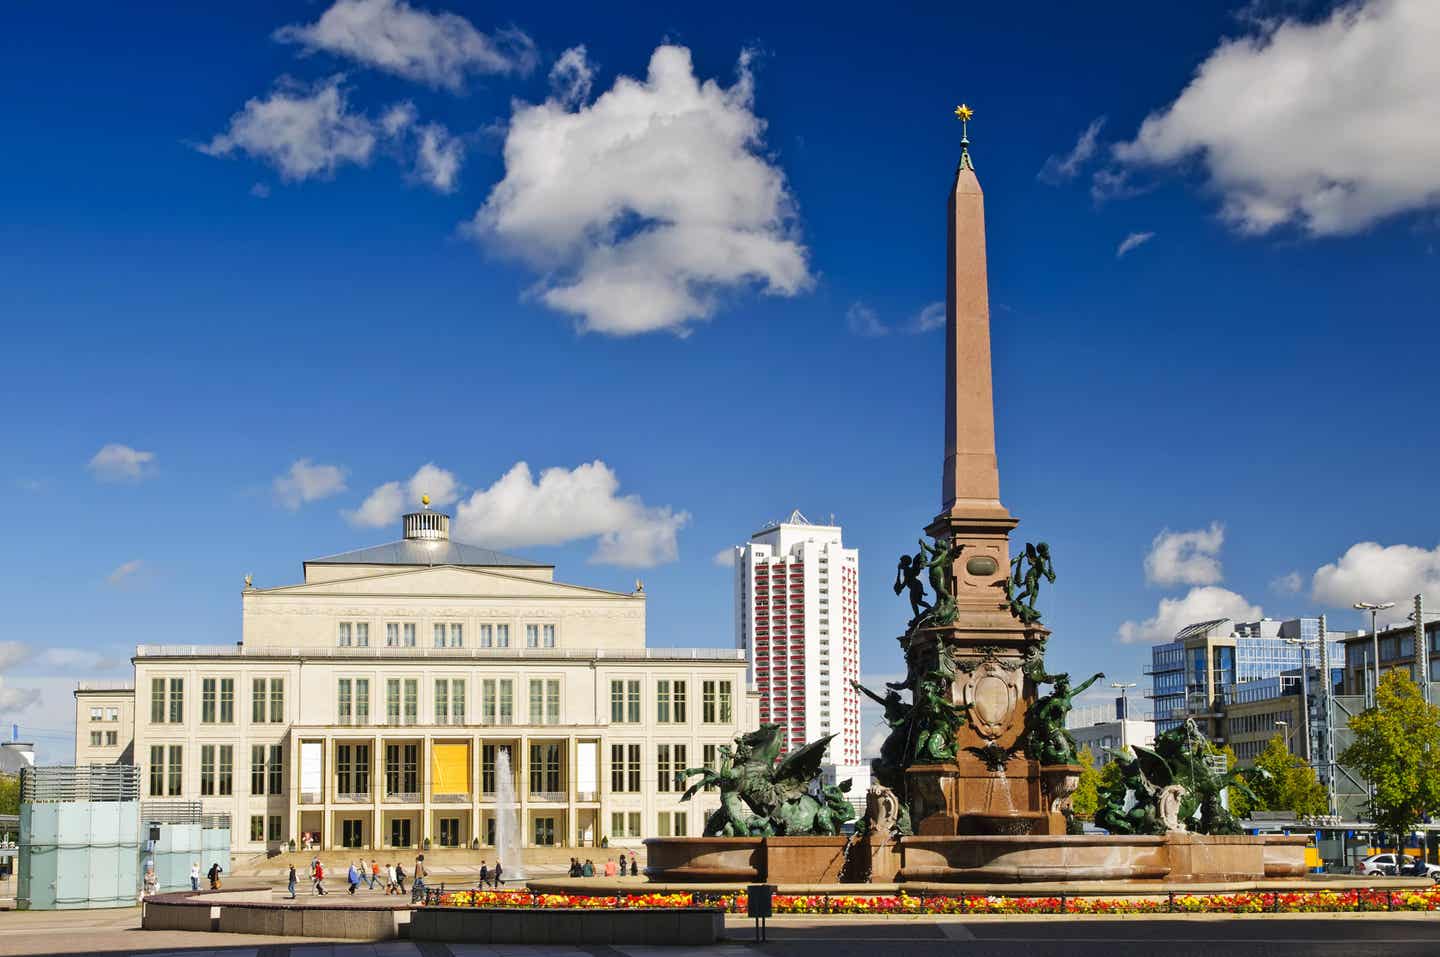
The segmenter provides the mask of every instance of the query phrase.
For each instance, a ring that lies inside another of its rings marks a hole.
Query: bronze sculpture
[[[1066,728],[1066,719],[1073,706],[1073,699],[1084,692],[1096,681],[1104,677],[1103,673],[1097,673],[1072,690],[1069,675],[1065,673],[1051,675],[1043,673],[1043,666],[1026,672],[1037,684],[1048,683],[1054,685],[1051,694],[1039,696],[1026,714],[1025,748],[1028,755],[1044,765],[1074,764],[1078,758],[1075,740]]]
[[[1056,577],[1047,542],[1041,542],[1037,544],[1026,543],[1024,552],[1014,558],[1011,564],[1011,575],[1000,582],[1012,613],[1024,624],[1034,624],[1040,620],[1041,614],[1036,607],[1042,579],[1054,584]]]

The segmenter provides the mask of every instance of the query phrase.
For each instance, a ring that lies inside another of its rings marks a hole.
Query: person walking
[[[380,868],[378,862],[372,860],[370,863],[370,889],[373,891],[380,878]]]
[[[632,850],[629,855],[630,859],[630,876],[638,876],[638,864],[636,852]]]
[[[426,890],[426,878],[428,871],[424,863],[425,855],[422,853],[417,855],[412,873],[412,885],[411,892],[412,902],[420,898]]]
[[[394,867],[396,878],[396,882],[399,894],[405,895],[405,886],[404,882],[407,876],[403,868],[403,864],[397,862]]]
[[[483,859],[480,867],[478,888],[483,889],[489,884],[489,870],[488,863]]]
[[[503,870],[501,862],[498,858],[493,872],[494,876],[493,884],[496,889],[500,889],[503,880],[502,875]]]
[[[352,896],[354,895],[359,883],[359,875],[356,864],[352,861],[349,867],[347,874],[348,893]]]
[[[325,875],[323,864],[316,858],[313,872],[314,880],[314,892],[320,896],[325,896],[327,893],[323,886],[323,882]]]
[[[288,874],[288,889],[289,899],[294,900],[296,897],[297,875],[293,862],[289,867]]]
[[[199,884],[201,875],[200,865],[198,860],[192,863],[192,867],[190,871],[190,879],[192,887],[192,891],[198,891],[200,888]]]
[[[368,878],[368,867],[366,862],[363,857],[358,860],[356,866],[359,884],[363,885],[367,884]]]
[[[157,887],[157,880],[154,868],[154,862],[152,858],[146,862],[143,880],[143,895],[148,897],[156,893]]]

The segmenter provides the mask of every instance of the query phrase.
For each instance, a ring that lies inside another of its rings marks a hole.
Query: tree
[[[14,816],[19,814],[19,776],[0,774],[0,815]]]
[[[1282,735],[1276,734],[1267,743],[1266,747],[1254,762],[1254,767],[1267,773],[1252,777],[1251,784],[1259,801],[1255,808],[1262,810],[1292,811],[1298,816],[1326,814],[1328,810],[1328,799],[1324,788],[1313,770],[1300,758],[1289,751]]]
[[[1077,757],[1077,763],[1082,767],[1077,788],[1072,797],[1072,808],[1075,816],[1087,820],[1092,818],[1098,806],[1098,786],[1101,775],[1095,767],[1095,755],[1088,745],[1081,749]]]
[[[1227,789],[1227,803],[1230,813],[1237,819],[1242,820],[1248,817],[1255,806],[1247,795],[1239,788],[1232,787]],[[1226,771],[1234,770],[1238,763],[1238,758],[1233,749],[1228,744],[1221,749],[1212,742],[1208,744],[1208,753],[1225,756],[1226,761]]]
[[[1423,817],[1440,811],[1440,706],[1428,704],[1406,671],[1392,670],[1383,675],[1376,690],[1376,705],[1349,720],[1354,742],[1339,756],[1340,763],[1354,768],[1370,782],[1374,790],[1372,817],[1378,826],[1403,840]]]

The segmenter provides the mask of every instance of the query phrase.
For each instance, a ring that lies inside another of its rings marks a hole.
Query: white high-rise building
[[[750,681],[760,692],[759,721],[783,726],[787,751],[827,734],[837,733],[826,758],[843,769],[861,766],[861,733],[859,695],[850,683],[859,677],[858,549],[844,547],[840,526],[813,524],[797,510],[785,521],[768,526],[753,534],[748,544],[735,547],[736,645],[750,656]]]

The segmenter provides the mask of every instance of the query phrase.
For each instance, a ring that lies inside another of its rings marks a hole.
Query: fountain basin
[[[795,884],[827,884],[840,882],[845,860],[847,838],[843,836],[798,836],[794,837],[740,838],[651,838],[644,841],[647,852],[646,877],[652,881],[695,883],[756,882]]]

